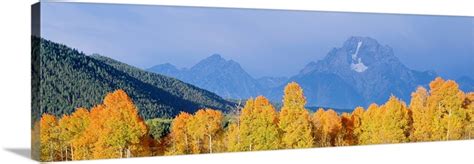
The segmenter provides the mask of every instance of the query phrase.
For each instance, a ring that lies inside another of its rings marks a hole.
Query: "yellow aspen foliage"
[[[148,133],[146,125],[142,118],[138,114],[138,110],[133,103],[129,96],[122,90],[117,90],[108,94],[104,99],[105,112],[101,112],[106,115],[102,116],[103,122],[102,129],[98,132],[99,136],[97,142],[95,143],[94,158],[122,158],[127,157],[142,156],[143,150],[135,149],[136,145],[144,145],[141,143]]]
[[[89,112],[87,109],[83,108],[78,108],[75,112],[71,114],[71,116],[66,115],[62,117],[59,121],[59,125],[61,133],[59,137],[64,144],[63,146],[64,148],[64,159],[62,160],[75,160],[75,149],[76,149],[73,143],[77,140],[82,136],[82,134],[89,125],[90,121],[89,116]]]
[[[254,99],[249,99],[244,107],[240,116],[240,129],[241,145],[240,150],[243,151],[266,150],[278,149],[280,146],[280,136],[278,126],[278,120],[276,111],[274,107],[270,104],[269,100],[262,96],[259,96]]]
[[[352,140],[351,145],[357,145],[359,140],[359,136],[361,133],[362,118],[363,116],[365,111],[363,107],[356,107],[352,113],[351,114],[351,118],[353,126],[353,136]]]
[[[231,123],[227,128],[224,135],[225,136],[224,139],[226,149],[228,152],[232,152],[241,151],[240,136],[240,131],[239,124],[237,123]]]
[[[315,146],[320,147],[320,143],[322,139],[322,135],[323,133],[322,129],[323,126],[322,119],[324,116],[325,112],[323,108],[319,108],[313,115],[313,117],[311,117],[312,125],[312,127],[313,131],[312,131],[314,142],[313,142]]]
[[[377,144],[396,143],[407,142],[410,130],[410,125],[411,121],[410,114],[404,103],[394,96],[391,96],[389,100],[382,106],[378,107],[374,104],[370,105],[367,111],[364,115],[362,120],[361,133],[359,137],[359,144]]]
[[[283,106],[280,112],[279,118],[279,122],[278,127],[283,131],[282,138],[282,143],[284,148],[307,148],[312,147],[313,143],[312,132],[312,127],[309,114],[307,110],[305,109],[306,99],[303,94],[302,88],[296,83],[292,82],[287,85],[284,90],[283,102]]]
[[[336,138],[342,127],[341,119],[335,111],[331,109],[324,111],[323,109],[319,109],[314,115],[312,120],[314,128],[315,128],[315,142],[316,146],[320,147],[335,146],[336,144]]]
[[[381,114],[381,110],[379,110],[379,106],[378,105],[373,103],[374,104],[369,105],[369,106],[366,112],[364,112],[361,121],[361,123],[358,134],[359,144],[371,144],[382,143],[379,141],[383,140],[379,137],[381,137],[380,130],[382,127],[381,118],[382,120]]]
[[[193,153],[212,153],[215,151],[216,143],[218,142],[218,138],[222,132],[222,128],[223,116],[221,112],[216,110],[210,109],[199,109],[194,115],[189,121],[191,121],[187,125],[191,136],[193,140],[192,147]]]
[[[325,116],[323,120],[323,130],[325,137],[325,141],[324,145],[327,145],[336,146],[336,140],[339,133],[341,132],[342,128],[342,124],[341,119],[338,114],[334,110],[330,109],[325,112]]]
[[[41,161],[55,161],[60,160],[60,143],[59,139],[60,131],[56,117],[52,115],[48,114],[43,114],[40,121],[40,153],[40,157]]]
[[[105,106],[103,105],[97,105],[90,110],[89,115],[89,125],[84,131],[77,139],[73,141],[74,151],[74,160],[94,159],[93,155],[95,144],[101,134],[102,133],[97,133],[103,129],[103,123],[106,119],[102,119],[103,115],[106,115],[105,111]]]
[[[429,141],[431,137],[430,138],[433,127],[432,124],[432,120],[434,117],[434,113],[432,109],[427,108],[427,100],[429,96],[429,95],[428,91],[424,88],[422,87],[418,87],[416,91],[412,93],[411,98],[409,109],[412,111],[413,127],[412,133],[410,137],[411,141]]]
[[[398,143],[407,142],[410,133],[411,127],[411,120],[410,113],[405,104],[405,103],[400,100],[394,96],[391,96],[387,102],[380,108],[382,116],[381,120],[382,126],[381,133],[381,139],[382,139],[380,143]]]
[[[221,129],[218,134],[215,138],[212,138],[212,144],[213,142],[212,148],[212,152],[215,153],[226,152],[227,150],[226,143],[228,142],[224,140],[227,138],[225,138],[224,133],[225,133],[224,129]]]
[[[427,104],[428,110],[434,110],[433,129],[431,135],[431,140],[454,140],[461,139],[465,128],[467,124],[467,115],[466,110],[461,108],[464,100],[464,93],[460,91],[458,85],[454,81],[450,80],[446,81],[438,77],[434,81],[430,83],[430,95],[427,100]]]
[[[467,113],[467,124],[464,135],[465,137],[463,138],[468,139],[472,139],[474,136],[474,92],[471,92],[466,94],[465,99],[463,103],[463,109],[465,109]]]
[[[190,133],[188,130],[187,125],[189,121],[192,117],[193,116],[188,113],[184,112],[182,112],[174,118],[171,124],[171,131],[170,135],[172,144],[171,150],[166,154],[187,154],[191,153],[191,140]]]

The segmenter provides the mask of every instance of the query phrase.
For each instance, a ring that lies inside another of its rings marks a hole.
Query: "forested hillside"
[[[78,107],[92,108],[94,104],[99,104],[106,93],[111,92],[119,88],[129,93],[139,109],[139,113],[143,118],[168,117],[172,117],[181,111],[192,112],[200,108],[208,107],[223,110],[227,110],[233,107],[233,103],[229,102],[210,92],[180,81],[176,79],[144,71],[120,62],[104,57],[96,55],[92,57],[72,48],[40,38],[32,37],[32,47],[33,59],[39,60],[39,70],[32,70],[32,74],[33,78],[39,76],[39,87],[40,104],[33,108],[32,115],[33,119],[37,120],[41,114],[48,113],[58,116],[71,113]],[[34,57],[39,55],[39,59]]]

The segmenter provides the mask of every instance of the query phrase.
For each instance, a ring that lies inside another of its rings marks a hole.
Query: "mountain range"
[[[146,70],[153,72],[176,78],[202,88],[213,92],[225,98],[238,99],[246,99],[250,97],[255,97],[256,95],[263,94],[262,91],[268,87],[274,87],[283,84],[288,79],[284,78],[264,77],[259,79],[255,79],[246,72],[240,65],[240,64],[232,60],[225,60],[220,54],[214,54],[202,60],[190,68],[179,68],[169,63],[154,66]]]
[[[297,74],[288,78],[282,77],[275,77],[253,78],[236,62],[232,60],[227,60],[216,54],[204,59],[190,68],[179,68],[169,63],[154,66],[146,70],[176,78],[215,93],[225,98],[236,99],[244,99],[260,95],[264,95],[274,102],[281,102],[284,86],[289,82],[294,81],[300,84],[304,91],[307,99],[307,106],[328,107],[342,109],[351,109],[357,106],[366,106],[370,103],[384,103],[392,94],[407,102],[409,101],[410,95],[418,86],[427,86],[429,82],[439,75],[433,71],[421,71],[413,70],[404,65],[395,55],[392,48],[387,45],[382,45],[375,39],[368,37],[350,37],[339,48],[334,48],[321,60],[314,62],[310,62]],[[474,81],[467,76],[457,80],[464,91],[473,91]]]

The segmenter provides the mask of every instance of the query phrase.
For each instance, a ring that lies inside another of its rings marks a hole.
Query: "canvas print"
[[[214,153],[345,146],[455,140],[465,140],[474,137],[474,17],[305,11],[166,6],[43,2],[32,6],[32,124],[32,156],[39,161],[62,161]]]

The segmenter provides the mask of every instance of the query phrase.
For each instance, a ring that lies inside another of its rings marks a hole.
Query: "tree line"
[[[437,78],[429,84],[429,89],[418,87],[412,94],[409,105],[392,95],[385,104],[372,104],[366,109],[357,106],[351,113],[338,113],[331,109],[320,109],[311,114],[305,107],[306,100],[301,87],[295,82],[290,83],[285,87],[281,110],[276,110],[267,98],[260,96],[248,99],[242,107],[225,114],[218,110],[207,108],[199,110],[193,114],[182,112],[171,120],[158,118],[145,121],[139,116],[137,107],[133,103],[129,96],[122,90],[118,90],[106,95],[102,104],[97,105],[91,109],[79,108],[73,113],[59,118],[49,114],[43,114],[40,121],[36,122],[33,131],[37,132],[39,141],[32,142],[38,145],[39,158],[43,161],[54,161],[111,158],[119,158],[143,156],[189,154],[285,149],[375,144],[468,139],[474,135],[474,93],[463,93],[454,81]]]

